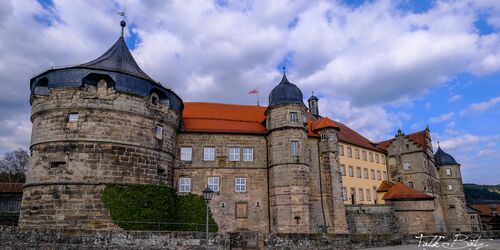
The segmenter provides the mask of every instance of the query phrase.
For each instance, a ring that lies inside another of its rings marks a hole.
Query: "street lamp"
[[[206,202],[206,240],[205,249],[209,250],[208,249],[209,241],[209,210],[208,205],[210,201],[212,198],[214,191],[207,186],[205,190],[202,191],[204,198]]]

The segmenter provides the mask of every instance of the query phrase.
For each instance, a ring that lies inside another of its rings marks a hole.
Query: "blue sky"
[[[118,10],[126,10],[127,27],[125,38],[137,61],[148,74],[174,90],[186,101],[206,101],[232,103],[255,104],[257,98],[247,94],[249,90],[259,86],[261,104],[267,105],[267,94],[281,80],[281,67],[286,66],[288,78],[300,87],[307,99],[312,91],[320,98],[320,113],[347,124],[373,141],[390,139],[399,128],[407,134],[430,127],[435,150],[439,141],[443,149],[454,156],[462,165],[464,182],[499,184],[500,160],[500,1],[491,0],[475,1],[412,1],[408,0],[392,1],[296,1],[287,0],[265,1],[145,1],[119,0],[113,1],[9,0],[0,2],[0,87],[0,154],[19,147],[28,148],[31,128],[28,83],[31,76],[48,67],[81,63],[95,58],[104,52],[118,37],[120,32]]]

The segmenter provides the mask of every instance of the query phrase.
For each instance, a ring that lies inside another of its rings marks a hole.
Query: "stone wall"
[[[393,205],[395,213],[397,224],[399,228],[399,232],[402,234],[437,233],[435,232],[440,232],[439,226],[436,222],[435,205],[435,201],[431,200],[420,200],[418,201],[387,201],[387,205]]]
[[[373,234],[393,234],[398,232],[398,227],[395,216],[393,207],[389,205],[346,205],[345,207],[347,220],[350,233]]]

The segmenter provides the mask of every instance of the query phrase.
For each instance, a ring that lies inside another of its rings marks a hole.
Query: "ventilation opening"
[[[166,177],[166,170],[162,168],[158,167],[157,170],[157,175],[159,176]]]
[[[66,166],[66,162],[62,161],[58,161],[54,162],[51,162],[50,167],[52,169],[62,168]]]
[[[107,86],[108,88],[113,87],[114,89],[115,85],[115,81],[108,75],[104,74],[91,73],[84,77],[82,81],[83,85],[91,85],[95,87],[98,87],[98,83],[102,80],[104,80],[107,84]]]

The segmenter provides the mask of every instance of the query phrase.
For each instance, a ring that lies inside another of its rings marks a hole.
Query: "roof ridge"
[[[185,102],[183,103],[192,104],[212,104],[228,106],[240,106],[251,107],[260,108],[264,109],[268,107],[266,106],[251,105],[245,104],[233,104],[229,103],[211,102]]]

